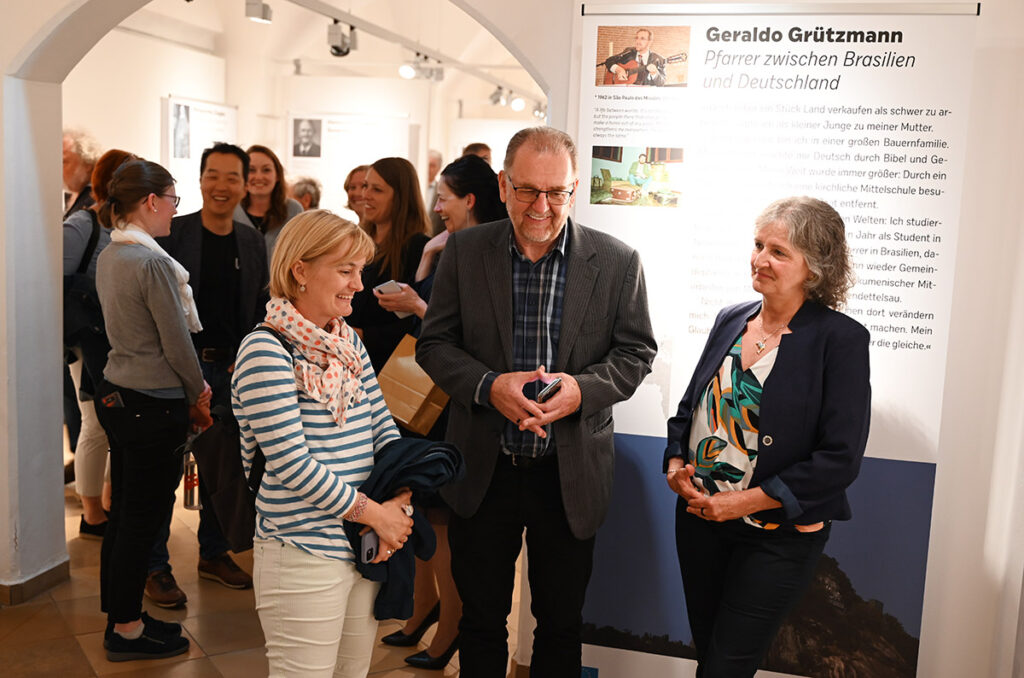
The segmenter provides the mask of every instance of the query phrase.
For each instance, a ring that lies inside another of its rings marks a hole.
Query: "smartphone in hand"
[[[394,280],[389,280],[374,287],[374,290],[386,294],[392,294],[402,292],[402,287]],[[400,318],[405,318],[413,315],[412,312],[406,311],[394,311],[395,315]]]
[[[376,532],[372,530],[361,536],[361,560],[364,564],[372,562],[377,555],[379,548],[379,538]]]
[[[560,377],[554,379],[543,388],[541,390],[538,394],[536,399],[538,403],[544,403],[553,396],[560,390],[562,380]]]

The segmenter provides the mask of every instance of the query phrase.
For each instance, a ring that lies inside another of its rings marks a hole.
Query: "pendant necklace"
[[[765,350],[768,340],[786,327],[788,323],[784,323],[771,332],[766,334],[763,319],[759,314],[758,319],[762,336],[760,341],[755,341],[756,353],[759,355]]]

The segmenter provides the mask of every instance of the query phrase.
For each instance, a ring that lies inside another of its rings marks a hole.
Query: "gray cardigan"
[[[195,403],[204,386],[203,376],[184,317],[172,261],[138,244],[113,242],[103,250],[98,261],[96,282],[111,350],[103,375],[111,384],[135,390],[161,389],[182,387],[189,403]]]

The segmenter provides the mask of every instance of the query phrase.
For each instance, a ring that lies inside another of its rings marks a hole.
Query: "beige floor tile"
[[[251,612],[255,610],[254,593],[252,589],[231,589],[211,580],[197,579],[186,581],[179,580],[179,585],[189,598],[185,610],[185,616],[190,617],[220,612],[245,610]]]
[[[264,646],[264,637],[255,611],[251,609],[246,611],[227,611],[188,617],[182,624],[207,655],[213,655],[247,649],[260,648]]]
[[[50,597],[57,601],[100,595],[99,565],[81,567],[77,567],[74,559],[71,560],[70,579],[63,582],[49,591]]]
[[[0,647],[0,664],[3,668],[0,672],[6,678],[91,678],[94,674],[88,658],[74,637],[70,635],[60,638],[41,639],[31,642],[24,642],[17,645]]]
[[[102,645],[103,637],[103,632],[76,635],[76,638],[96,675],[101,676],[120,674],[132,671],[149,670],[205,657],[205,654],[197,643],[188,635],[187,630],[182,633],[190,639],[189,651],[181,655],[164,659],[128,661],[124,662],[109,662],[106,658],[106,653]]]
[[[216,666],[221,675],[227,678],[260,678],[268,675],[269,670],[264,647],[262,645],[256,648],[215,655],[210,657],[211,662]]]
[[[106,626],[106,615],[100,610],[100,595],[54,601],[65,622],[75,635],[99,631],[102,632]]]
[[[0,640],[2,640],[8,635],[30,621],[34,617],[42,612],[48,605],[51,601],[41,599],[34,602],[26,602],[18,605],[5,607],[0,607]]]
[[[224,676],[240,674],[222,674],[210,658],[201,658],[178,662],[160,666],[149,666],[117,674],[118,678],[220,678]],[[248,678],[255,678],[262,674],[249,674]]]
[[[101,553],[101,541],[83,539],[78,537],[78,517],[74,517],[74,531],[68,536],[67,547],[70,560],[73,568],[90,567],[98,567],[100,565]]]
[[[0,610],[0,615],[17,610],[18,615],[8,615],[9,619],[1,623],[4,630],[0,633],[0,648],[16,648],[21,645],[28,644],[38,641],[73,636],[72,631],[63,618],[56,604],[52,602],[36,604],[27,607],[22,611],[21,606]]]

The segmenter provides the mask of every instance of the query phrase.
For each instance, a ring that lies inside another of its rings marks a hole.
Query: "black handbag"
[[[230,407],[216,407],[213,413],[215,421],[211,426],[192,440],[189,447],[197,462],[200,480],[222,532],[232,551],[238,553],[252,548],[256,522],[255,499],[266,468],[266,457],[258,445],[255,449],[253,461],[247,478],[242,465],[239,425]],[[291,348],[289,343],[278,331],[262,324],[253,331],[265,331],[274,336],[290,354]]]
[[[82,332],[90,332],[101,336],[105,333],[103,316],[95,283],[95,279],[86,272],[97,246],[101,227],[94,210],[86,209],[92,220],[92,230],[88,243],[77,270],[72,274],[64,277],[63,338],[64,347],[78,346]]]

